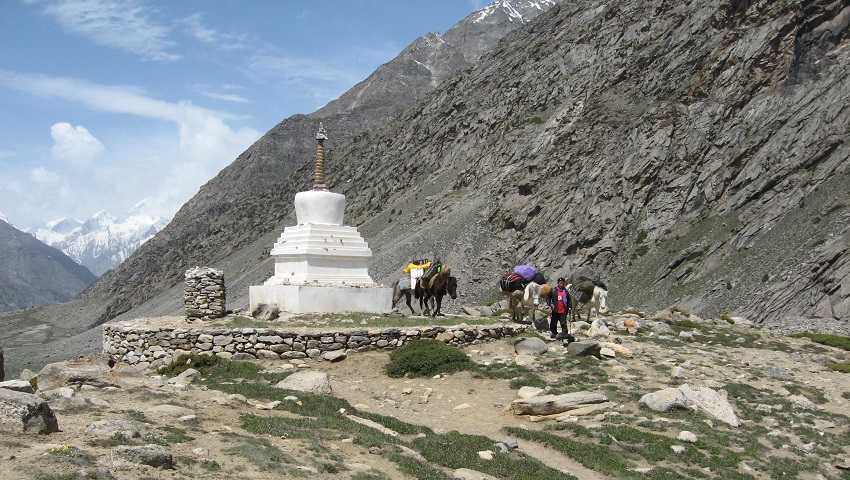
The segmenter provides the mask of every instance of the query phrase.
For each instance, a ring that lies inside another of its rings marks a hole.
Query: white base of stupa
[[[258,304],[276,304],[280,310],[293,313],[336,313],[351,312],[374,313],[389,313],[392,308],[392,288],[383,286],[345,286],[323,285],[263,285],[249,287],[249,295],[250,311],[254,311]]]

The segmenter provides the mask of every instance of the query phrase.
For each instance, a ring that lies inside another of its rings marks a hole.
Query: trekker
[[[562,277],[557,279],[557,286],[552,289],[547,299],[547,304],[552,308],[552,312],[550,322],[550,338],[555,339],[561,339],[567,337],[568,333],[566,320],[570,307],[570,301],[569,294],[565,286],[565,279]],[[558,335],[557,328],[557,324],[560,324],[562,332]]]

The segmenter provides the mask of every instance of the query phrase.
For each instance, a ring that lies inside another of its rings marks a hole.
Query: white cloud
[[[262,135],[252,128],[233,128],[226,123],[237,116],[196,106],[191,101],[167,102],[149,97],[144,90],[126,86],[105,86],[78,79],[60,78],[23,74],[0,70],[0,84],[31,94],[50,99],[56,98],[79,103],[91,109],[109,113],[134,115],[159,121],[147,131],[140,130],[140,122],[133,122],[133,130],[115,128],[103,143],[121,145],[121,149],[110,149],[109,161],[85,170],[78,169],[66,171],[67,180],[59,179],[61,188],[33,189],[20,209],[35,213],[44,202],[66,206],[60,215],[87,216],[108,204],[110,210],[120,211],[147,197],[156,199],[155,206],[159,214],[169,216],[196,193],[200,187],[232,161]],[[52,153],[70,159],[89,158],[103,148],[103,144],[83,127],[75,127],[66,123],[58,123],[50,130],[56,144]],[[162,124],[173,124],[175,128],[163,131]],[[75,205],[77,210],[67,213],[67,205]]]
[[[169,32],[167,28],[152,21],[144,7],[134,2],[119,0],[58,0],[50,3],[45,7],[44,12],[52,17],[66,30],[89,38],[100,45],[125,51],[140,55],[148,59],[164,61],[172,61],[181,57],[166,51],[175,44],[168,38]]]
[[[206,26],[202,21],[203,13],[196,13],[183,19],[179,22],[185,29],[187,34],[192,37],[201,42],[212,45],[221,50],[226,51],[233,51],[246,49],[252,40],[248,35],[244,34],[222,33],[216,29]]]
[[[252,103],[251,101],[241,96],[233,94],[224,94],[212,92],[201,92],[201,94],[207,97],[219,100],[227,101],[237,103]]]
[[[38,184],[46,186],[51,186],[56,185],[59,181],[59,177],[55,172],[50,171],[43,167],[38,167],[31,170],[30,175],[31,179]]]
[[[52,153],[56,159],[69,161],[76,166],[84,166],[89,164],[94,157],[96,155],[105,149],[104,145],[88,131],[85,127],[81,126],[74,127],[68,123],[64,122],[55,123],[51,128],[51,135],[54,141],[54,145],[52,148]]]

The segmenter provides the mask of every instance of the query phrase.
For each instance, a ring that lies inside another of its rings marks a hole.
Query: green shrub
[[[689,320],[677,320],[672,322],[672,325],[680,327],[697,329],[701,329],[702,325],[696,322]]]
[[[200,371],[216,365],[223,359],[213,355],[206,355],[192,354],[190,355],[180,355],[175,361],[159,370],[159,373],[168,377],[173,377],[182,373],[191,368]]]
[[[463,370],[472,367],[473,363],[465,353],[458,349],[436,340],[426,339],[410,341],[390,354],[390,362],[386,368],[387,375],[393,378],[397,378],[405,376],[432,376],[439,373]]]

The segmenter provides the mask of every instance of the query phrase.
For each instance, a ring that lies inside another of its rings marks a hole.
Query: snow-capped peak
[[[532,8],[543,11],[556,4],[556,0],[497,0],[478,12],[478,16],[472,21],[476,23],[483,21],[497,12],[502,10],[507,16],[510,21],[516,20],[523,24],[525,21],[521,12]]]
[[[36,238],[49,245],[54,246],[79,263],[87,267],[98,276],[116,266],[131,255],[136,249],[167,225],[169,219],[138,213],[131,213],[128,217],[118,218],[102,209],[85,222],[64,217],[50,222],[44,227],[36,229],[32,233]]]

